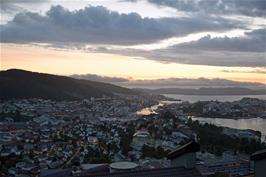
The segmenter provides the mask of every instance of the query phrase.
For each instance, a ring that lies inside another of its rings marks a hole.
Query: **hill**
[[[139,91],[152,93],[157,94],[172,94],[191,95],[261,95],[266,94],[266,90],[264,89],[259,90],[255,90],[247,88],[241,87],[235,87],[217,88],[213,88],[207,87],[209,88],[202,87],[204,88],[194,89],[188,89],[174,88],[170,88],[152,89],[143,89],[139,88],[133,89]]]
[[[102,97],[103,95],[110,96],[115,93],[122,94],[136,94],[137,92],[130,89],[125,88],[106,83],[77,79],[72,78],[64,76],[53,75],[27,71],[23,70],[13,69],[4,71],[0,71],[0,99],[21,98],[39,98],[57,100],[73,100],[89,98],[94,97]]]

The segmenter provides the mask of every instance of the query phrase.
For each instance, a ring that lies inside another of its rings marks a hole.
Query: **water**
[[[257,131],[260,131],[262,134],[262,139],[264,142],[266,135],[266,119],[261,118],[239,119],[233,119],[215,118],[193,117],[192,120],[198,120],[203,123],[210,123],[219,126],[234,128],[239,129],[249,129]],[[195,102],[199,101],[197,100],[204,101],[216,100],[223,101],[234,101],[239,100],[245,97],[257,98],[262,99],[266,99],[266,95],[248,95],[226,96],[208,96],[186,95],[168,95],[168,94],[164,96],[166,96],[177,99],[180,99],[184,101]],[[148,115],[153,113],[156,114],[156,109],[160,106],[167,104],[176,103],[171,101],[167,102],[162,101],[158,104],[148,108],[145,108],[137,112],[138,115]]]
[[[154,105],[154,106],[146,108],[144,108],[136,112],[137,115],[144,115],[157,114],[156,111],[158,105]]]
[[[151,106],[151,107],[144,108],[139,111],[136,112],[137,115],[144,115],[157,114],[156,109],[157,111],[158,107],[163,105],[164,104],[160,102],[159,104]]]
[[[179,103],[179,101],[160,101],[159,104],[151,106],[151,107],[144,108],[136,112],[137,115],[144,115],[157,114],[156,110],[157,110],[159,106],[162,106],[166,104]]]
[[[262,140],[265,140],[266,134],[266,119],[260,118],[241,119],[232,119],[214,118],[195,117],[192,117],[192,120],[197,120],[200,122],[204,123],[208,123],[213,124],[219,126],[227,127],[239,129],[250,129],[254,130],[259,131],[262,133]]]
[[[199,101],[209,101],[213,100],[213,101],[217,100],[223,102],[229,101],[230,102],[240,100],[245,97],[253,98],[257,98],[266,100],[266,95],[186,95],[168,94],[164,94],[164,96],[176,99],[181,99],[183,101],[188,101],[192,103]]]

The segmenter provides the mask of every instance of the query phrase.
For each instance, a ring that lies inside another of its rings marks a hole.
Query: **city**
[[[175,101],[162,96],[144,94],[137,96],[118,95],[114,97],[92,98],[79,101],[55,101],[39,99],[13,99],[0,102],[1,117],[0,132],[0,142],[1,170],[3,174],[18,176],[33,176],[37,175],[44,176],[51,175],[58,176],[65,175],[78,176],[97,172],[109,171],[109,164],[116,162],[133,162],[139,170],[171,167],[171,158],[168,157],[170,152],[191,142],[198,142],[202,148],[197,150],[195,165],[202,175],[207,175],[223,172],[232,176],[249,175],[254,172],[250,155],[256,151],[266,147],[265,141],[261,140],[261,132],[228,128],[220,128],[210,124],[201,124],[197,121],[192,121],[190,117],[196,114],[191,107],[198,103],[191,104],[187,102]],[[238,112],[240,116],[250,116],[245,112],[255,106],[263,108],[257,112],[247,111],[253,116],[265,115],[266,100],[244,98],[237,102],[227,102],[225,106],[219,106],[224,114],[232,114],[238,105]],[[202,113],[219,111],[215,108],[219,102],[207,102],[202,107]],[[228,139],[208,144],[212,137],[217,135]],[[148,114],[146,109],[158,104],[156,112],[152,111]],[[210,137],[201,129],[208,128]],[[245,143],[242,148],[238,143]],[[144,110],[144,115],[138,110]],[[229,146],[232,141],[233,145]],[[233,109],[225,109],[229,107]]]
[[[0,0],[0,177],[265,177],[266,168],[266,0]]]

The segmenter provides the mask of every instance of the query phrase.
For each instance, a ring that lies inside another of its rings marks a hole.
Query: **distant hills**
[[[202,87],[204,88],[195,89],[191,89],[173,88],[169,88],[151,89],[137,88],[133,90],[144,92],[147,92],[157,94],[172,94],[191,95],[261,95],[266,94],[266,89],[255,90],[247,88],[241,87],[235,87],[217,88],[208,88]]]
[[[125,88],[106,83],[78,79],[70,78],[70,77],[46,74],[15,69],[12,69],[4,71],[0,71],[0,99],[19,98],[39,98],[57,100],[73,100],[89,98],[94,97],[102,97],[103,95],[110,96],[116,93],[121,94],[136,94],[137,92],[130,89]]]
[[[140,92],[145,92],[157,94],[172,94],[195,95],[257,95],[266,94],[266,89],[255,90],[243,87],[237,87],[217,88],[205,87],[197,89],[170,88],[150,89],[141,88],[131,89],[126,88],[107,83],[72,78],[70,77],[46,74],[15,69],[11,69],[4,71],[0,71],[0,99],[21,98],[39,98],[57,100],[73,100],[89,98],[94,97],[111,96],[115,94],[125,94],[134,95]]]
[[[69,76],[78,79],[82,79],[101,82],[105,82],[115,84],[123,87],[132,88],[151,88],[155,89],[162,88],[199,88],[203,87],[207,88],[209,87],[213,88],[236,87],[238,88],[241,87],[253,89],[265,89],[266,87],[266,83],[250,82],[243,82],[225,79],[219,78],[214,78],[210,79],[202,77],[198,78],[181,78],[175,77],[156,79],[138,79],[136,80],[132,78],[130,79],[122,77],[112,77],[93,74],[77,74]]]

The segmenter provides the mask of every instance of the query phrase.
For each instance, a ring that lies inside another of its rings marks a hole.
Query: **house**
[[[254,160],[254,177],[265,177],[265,173],[266,161],[266,149],[258,151],[251,155],[251,157],[250,157],[253,162]]]
[[[203,109],[203,113],[207,114],[212,112],[213,113],[219,112],[220,111],[220,107],[219,103],[215,102],[211,101],[213,102],[207,103],[209,104],[204,105]]]
[[[176,167],[184,167],[188,169],[191,169],[195,167],[196,163],[196,152],[200,150],[200,148],[199,144],[194,141],[192,141],[182,146],[171,152],[167,155],[167,158],[171,160],[171,166]]]
[[[144,144],[153,144],[150,133],[146,130],[138,130],[138,131],[134,133],[132,142],[132,146],[134,149],[141,150]]]

